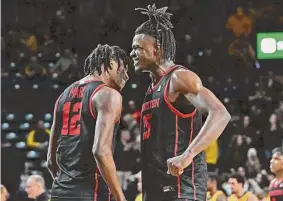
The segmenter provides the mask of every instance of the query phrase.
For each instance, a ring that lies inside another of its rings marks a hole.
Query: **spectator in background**
[[[272,154],[272,150],[274,147],[278,147],[281,146],[282,140],[283,139],[282,134],[282,129],[280,128],[278,118],[276,114],[272,113],[270,116],[269,120],[269,124],[265,129],[263,135],[263,142],[265,150],[265,155],[268,160],[270,159]]]
[[[247,176],[246,178],[246,172],[245,168],[241,167],[239,167],[236,173],[240,175],[246,180]],[[244,189],[246,192],[249,188],[249,183],[247,182],[246,181],[244,185]],[[234,175],[235,172],[236,171],[232,171]]]
[[[219,183],[217,175],[209,173],[211,174],[208,175],[207,188],[207,201],[226,201],[227,199],[225,193],[223,191],[219,190]]]
[[[49,200],[49,196],[45,188],[45,182],[42,176],[38,175],[32,175],[27,179],[26,188],[25,190],[28,196],[28,198],[33,199],[36,201],[47,201]]]
[[[78,73],[77,70],[77,59],[70,49],[65,49],[64,52],[63,56],[59,59],[51,71],[52,74],[53,72],[53,78],[57,78],[63,83],[68,83],[72,81],[70,80],[74,75]]]
[[[5,58],[7,60],[15,63],[19,63],[24,60],[25,61],[29,59],[30,59],[31,52],[30,52],[25,43],[25,40],[21,40],[20,37],[20,35],[17,30],[10,30],[8,33],[6,41]]]
[[[257,182],[256,179],[250,179],[252,178],[248,179],[249,187],[251,188],[249,188],[258,198],[258,199],[262,198],[261,199],[265,198],[263,197],[266,196],[263,189],[260,186]]]
[[[1,184],[1,201],[7,201],[9,197],[9,193],[4,185]]]
[[[218,155],[219,150],[218,145],[218,141],[216,140],[206,149],[205,150],[205,155],[206,159],[207,167],[208,172],[215,172],[217,167]]]
[[[43,40],[40,46],[38,51],[41,53],[42,53],[42,60],[47,61],[55,61],[56,59],[56,53],[58,53],[60,49],[58,45],[56,44],[55,43],[53,39],[51,38],[49,33],[44,33],[43,38]]]
[[[253,179],[257,182],[256,183],[259,187],[259,188],[263,189],[269,185],[269,180],[268,175],[266,170],[261,170],[261,172],[257,174],[255,178]]]
[[[41,120],[39,120],[37,124],[37,127],[29,132],[27,138],[27,146],[32,149],[37,148],[41,150],[45,150],[47,148],[50,134],[50,130],[45,128],[44,126],[44,122]]]
[[[245,168],[241,167],[239,167],[237,171],[237,173],[241,175],[242,177],[246,178],[246,172]],[[234,173],[235,173],[235,172],[234,171]]]
[[[232,31],[237,38],[241,36],[243,34],[250,34],[252,30],[252,19],[243,12],[243,8],[239,7],[238,7],[235,14],[231,15],[228,19],[226,27]]]
[[[33,79],[31,80],[38,79],[45,77],[47,74],[47,72],[44,66],[41,65],[38,61],[36,56],[32,56],[30,60],[30,62],[27,67],[26,65],[25,72],[25,74],[28,79]]]
[[[129,113],[125,114],[122,118],[122,120],[124,124],[129,131],[134,131],[137,127],[138,129],[139,125],[134,115]]]
[[[235,175],[231,175],[229,179],[229,183],[231,188],[232,194],[229,198],[228,196],[228,201],[239,201],[237,200],[246,201],[256,201],[258,200],[256,196],[250,192],[244,190],[245,178],[238,174],[233,174]]]
[[[247,136],[247,140],[248,144],[253,143],[251,144],[255,144],[258,139],[258,135],[257,137],[255,126],[254,128],[251,124],[251,121],[250,116],[246,115],[242,117],[242,121],[239,129],[238,130],[242,135]]]
[[[256,194],[258,198],[259,201],[270,201],[270,200],[265,192],[261,192],[261,193]]]
[[[259,159],[257,155],[257,152],[255,148],[250,148],[248,151],[247,156],[247,160],[246,165],[248,176],[249,177],[253,178],[254,177],[260,172],[261,165]]]
[[[231,160],[231,163],[229,163],[230,167],[233,168],[244,167],[246,161],[247,155],[246,155],[248,148],[247,138],[241,135],[237,135],[232,138],[232,142],[230,152],[228,160]]]
[[[279,107],[275,110],[275,114],[277,115],[281,129],[283,129],[283,101],[280,101],[279,103]]]
[[[43,37],[43,41],[42,45],[45,47],[47,47],[52,44],[54,44],[54,40],[51,38],[49,33],[47,32],[48,33],[44,33]]]
[[[233,55],[240,59],[245,65],[246,66],[251,68],[256,67],[260,67],[258,62],[256,61],[255,52],[252,46],[246,36],[247,35],[241,34],[238,38],[229,45],[228,50],[229,54],[232,55]]]
[[[38,47],[37,44],[37,40],[34,34],[30,34],[26,39],[24,42],[28,49],[33,53],[34,53],[36,52]]]
[[[140,193],[136,196],[135,201],[142,201],[142,181],[141,172],[139,172],[137,176],[138,179],[137,188],[138,191]]]
[[[137,144],[134,137],[134,141],[133,138],[128,130],[124,129],[122,129],[120,135],[120,139],[116,144],[116,150],[114,153],[116,163],[117,171],[117,172],[121,186],[123,190],[126,190],[128,186],[128,178],[131,174],[132,176],[132,171],[135,167],[138,161],[137,161],[139,157],[140,154],[139,147],[135,145]]]
[[[22,30],[20,33],[20,42],[24,44],[28,49],[31,53],[35,53],[37,50],[37,40],[34,34],[31,34],[27,32]]]

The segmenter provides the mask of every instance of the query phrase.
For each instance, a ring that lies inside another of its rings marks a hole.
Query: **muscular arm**
[[[56,128],[56,110],[58,102],[60,96],[56,102],[54,111],[53,116],[53,121],[50,133],[49,146],[48,145],[47,162],[47,167],[53,179],[55,178],[58,168],[56,161],[56,157],[57,143]]]
[[[112,147],[114,127],[116,122],[120,119],[121,112],[122,106],[122,97],[118,92],[113,89],[106,87],[104,87],[96,93],[93,98],[93,108],[97,113],[97,114],[94,143],[93,144],[93,153],[99,169],[103,177],[111,191],[117,201],[125,200],[122,190],[119,184],[116,168],[113,157]]]
[[[219,137],[225,128],[231,118],[230,115],[223,104],[219,101],[213,93],[202,85],[200,78],[194,73],[190,71],[186,70],[179,70],[174,73],[172,77],[169,91],[173,92],[174,95],[184,94],[187,99],[199,110],[209,114],[203,126],[200,131],[196,137],[191,143],[187,149],[184,154],[185,158],[189,158],[190,161],[192,158],[204,150],[214,141]]]

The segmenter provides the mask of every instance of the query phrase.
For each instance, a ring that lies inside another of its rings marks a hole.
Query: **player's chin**
[[[139,66],[139,62],[138,64],[134,65],[135,71],[135,73],[140,73],[144,71],[144,69],[140,64]]]
[[[275,170],[273,166],[270,166],[270,170],[273,174],[275,171]]]
[[[138,73],[142,72],[142,68],[141,70],[140,66],[136,66],[135,64],[134,68],[135,66],[135,72]]]
[[[127,82],[123,80],[120,84],[120,90],[121,90],[125,87],[126,83]]]

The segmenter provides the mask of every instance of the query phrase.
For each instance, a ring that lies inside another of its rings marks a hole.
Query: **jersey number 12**
[[[63,106],[63,126],[61,130],[61,134],[64,135],[79,135],[80,133],[80,123],[79,123],[81,116],[80,109],[81,111],[82,103],[80,102],[78,102],[72,105],[72,111],[71,110],[71,102],[65,102]],[[71,115],[70,112],[71,112],[73,113]]]

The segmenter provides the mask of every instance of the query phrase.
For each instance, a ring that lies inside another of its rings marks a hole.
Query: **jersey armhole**
[[[57,112],[59,104],[59,102],[62,96],[62,93],[57,99],[55,103],[53,114],[53,119],[54,119],[56,115],[57,117]]]
[[[89,100],[89,108],[91,115],[95,120],[96,118],[96,116],[93,110],[92,97],[93,99],[93,97],[96,93],[98,91],[104,86],[108,86],[106,84],[102,84],[97,87],[96,88],[92,93]]]
[[[168,93],[170,81],[171,78],[169,78],[165,86],[164,93],[163,92],[163,97],[167,105],[172,112],[178,116],[180,116],[182,118],[189,118],[193,117],[196,113],[197,109],[194,109],[194,111],[188,114],[185,114],[176,109],[168,99]]]

